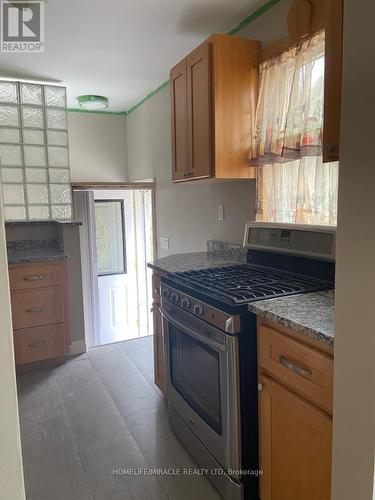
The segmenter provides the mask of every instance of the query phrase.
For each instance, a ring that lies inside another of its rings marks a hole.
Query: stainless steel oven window
[[[183,333],[174,326],[170,324],[169,328],[170,340],[170,367],[171,381],[174,387],[185,400],[204,421],[218,434],[222,436],[222,422],[220,374],[220,357],[218,352],[196,339]]]

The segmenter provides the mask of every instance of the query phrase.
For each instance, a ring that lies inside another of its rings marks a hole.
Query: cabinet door
[[[211,44],[207,42],[200,46],[187,56],[187,81],[188,147],[189,169],[187,173],[187,177],[210,177],[213,173],[212,162],[213,156],[212,133],[212,103],[211,62]]]
[[[173,68],[170,73],[171,89],[171,114],[172,136],[172,163],[173,167],[172,176],[172,180],[180,180],[186,178],[186,174],[188,170],[188,146],[187,123],[187,91],[186,68],[186,59],[184,59]]]
[[[324,119],[323,142],[323,162],[337,161],[339,157],[340,131],[341,101],[342,65],[343,11],[343,0],[326,0],[325,39],[325,78],[324,101]]]
[[[261,376],[260,380],[263,386],[260,396],[260,467],[263,471],[261,478],[261,500],[330,500],[332,423],[331,418],[323,412],[266,376]]]

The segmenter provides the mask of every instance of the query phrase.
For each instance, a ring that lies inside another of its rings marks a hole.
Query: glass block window
[[[66,89],[62,87],[34,84],[23,82],[0,81],[0,177],[5,216],[5,220],[59,220],[70,219],[72,215],[67,123],[66,100]]]

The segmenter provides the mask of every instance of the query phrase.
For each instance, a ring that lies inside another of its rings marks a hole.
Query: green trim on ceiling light
[[[68,108],[68,112],[92,113],[112,115],[120,115],[125,116],[129,114],[135,110],[152,97],[164,88],[169,84],[170,80],[167,80],[157,87],[152,91],[146,95],[126,111],[119,112],[103,111],[92,111],[81,109],[72,108]],[[279,0],[268,0],[267,2],[245,18],[241,21],[238,25],[226,33],[229,35],[234,35],[244,28],[268,10],[275,5],[281,1]]]

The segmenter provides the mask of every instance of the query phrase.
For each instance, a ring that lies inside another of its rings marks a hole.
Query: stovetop
[[[214,268],[202,270],[179,272],[171,274],[166,277],[168,284],[188,293],[209,303],[220,302],[234,306],[240,306],[255,301],[295,294],[312,292],[334,288],[334,283],[309,276],[263,266],[248,264],[239,264],[222,268]]]

